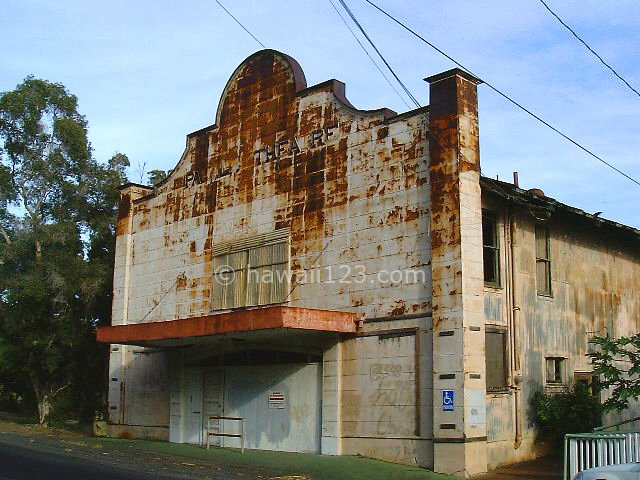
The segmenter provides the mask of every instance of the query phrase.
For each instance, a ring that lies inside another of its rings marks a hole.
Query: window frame
[[[482,247],[483,257],[482,261],[483,269],[483,278],[485,286],[495,288],[502,288],[500,267],[501,265],[500,258],[501,253],[500,244],[498,214],[488,209],[482,209]],[[491,249],[493,256],[493,266],[495,274],[495,280],[487,280],[485,266],[485,249]],[[485,244],[485,233],[484,228],[486,220],[491,221],[493,226],[492,230],[492,234],[494,245],[489,245]]]
[[[536,289],[536,293],[538,296],[549,297],[553,297],[552,278],[552,274],[551,270],[552,266],[551,253],[551,240],[550,229],[544,225],[536,224],[534,232],[535,252],[535,267]],[[545,238],[545,257],[540,257],[538,249],[538,232],[544,232]],[[545,271],[544,286],[540,285],[540,279],[538,273],[538,264],[545,264]]]
[[[495,325],[485,325],[485,372],[486,394],[503,394],[509,392],[509,365],[508,344],[509,340],[507,327]],[[489,378],[487,366],[487,359],[486,342],[488,334],[498,334],[503,336],[502,361],[504,378],[503,379],[504,386],[489,386],[488,381]]]
[[[222,243],[215,245],[212,250],[213,273],[212,271],[213,290],[210,302],[211,311],[221,311],[281,304],[286,303],[290,285],[290,261],[291,257],[289,229],[282,229],[269,233]],[[271,259],[271,264],[260,261],[256,264],[251,264],[252,257],[260,256],[259,250],[281,245],[285,248],[281,259],[278,255]],[[272,280],[277,280],[271,282],[269,295],[271,298],[260,300],[264,293],[261,278],[266,267],[270,268]],[[232,282],[226,283],[216,280],[216,276],[222,274],[217,270],[222,266],[228,265],[232,263],[233,274]],[[277,299],[272,298],[274,288],[278,288],[280,294]],[[222,257],[229,257],[229,260],[234,256],[238,257],[233,261],[218,261]],[[235,268],[235,263],[239,263],[239,268]],[[257,274],[258,282],[253,281]],[[283,270],[282,274],[277,272]],[[234,286],[230,287],[233,282]]]
[[[545,385],[548,387],[568,387],[567,372],[567,366],[566,357],[558,356],[545,356],[545,364],[544,368],[545,372]],[[549,361],[554,361],[554,379],[550,381],[549,374],[549,369],[548,365]],[[557,367],[559,363],[560,380],[555,380],[555,375]]]

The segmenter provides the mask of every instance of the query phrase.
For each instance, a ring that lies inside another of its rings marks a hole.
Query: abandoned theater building
[[[640,315],[640,231],[557,202],[538,189],[527,190],[480,175],[477,79],[457,68],[427,78],[431,105],[400,114],[387,109],[359,110],[346,100],[344,84],[334,79],[309,87],[298,63],[283,53],[265,49],[248,57],[232,74],[219,101],[214,124],[188,135],[184,154],[166,179],[152,187],[128,183],[121,188],[114,278],[112,324],[98,329],[98,341],[110,344],[108,434],[231,447],[240,447],[240,434],[243,421],[246,448],[367,456],[466,476],[537,455],[528,401],[535,390],[562,391],[576,381],[591,381],[588,339],[595,334],[623,335],[637,332]]]

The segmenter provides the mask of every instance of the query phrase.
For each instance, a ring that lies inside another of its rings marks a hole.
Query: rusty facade
[[[127,185],[122,188],[117,237],[112,326],[99,329],[99,340],[110,343],[109,421],[111,434],[196,443],[205,441],[208,416],[248,415],[250,447],[366,456],[428,467],[443,472],[472,476],[492,466],[535,456],[534,434],[527,418],[527,397],[537,388],[545,388],[547,357],[557,360],[566,376],[590,371],[584,355],[591,332],[637,330],[640,260],[637,253],[638,232],[590,217],[537,194],[480,177],[476,79],[456,69],[429,78],[431,106],[398,115],[388,109],[361,111],[347,101],[342,83],[334,79],[308,88],[299,64],[284,54],[267,49],[250,56],[233,73],[220,100],[214,125],[188,135],[185,153],[167,179],[154,187]],[[501,282],[486,285],[482,220],[489,211],[494,219],[496,264]],[[504,386],[487,391],[487,375],[494,383],[495,363],[487,363],[485,342],[504,338]],[[535,232],[541,222],[550,234],[550,259],[536,259]],[[543,297],[536,292],[536,264],[550,266],[552,293]],[[271,270],[287,274],[270,287],[255,281],[258,275]],[[222,420],[213,420],[219,432],[233,427]],[[233,447],[235,438],[218,442]]]

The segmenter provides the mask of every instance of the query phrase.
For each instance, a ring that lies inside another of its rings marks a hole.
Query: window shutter
[[[289,250],[289,229],[281,229],[274,232],[215,245],[212,249],[214,261],[214,290],[212,298],[212,306],[213,310],[280,303],[284,301],[288,292],[289,280],[288,276]],[[226,266],[233,272],[231,283],[225,284],[224,279],[219,272]]]

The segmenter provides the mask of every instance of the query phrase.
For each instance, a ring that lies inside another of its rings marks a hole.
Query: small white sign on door
[[[282,392],[270,392],[268,399],[268,407],[271,409],[285,409],[285,394]]]

